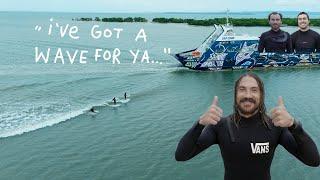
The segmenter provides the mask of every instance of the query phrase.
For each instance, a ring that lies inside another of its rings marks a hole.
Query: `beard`
[[[278,24],[272,24],[271,26],[273,30],[277,30],[276,31],[280,29],[280,25]]]
[[[242,98],[238,104],[237,103],[237,108],[239,112],[240,113],[244,115],[252,115],[256,112],[258,111],[259,107],[259,106],[256,101],[255,99],[249,98],[243,98],[243,100]],[[250,107],[247,107],[248,103],[250,103]]]

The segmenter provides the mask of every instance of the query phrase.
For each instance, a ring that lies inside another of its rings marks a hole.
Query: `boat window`
[[[233,31],[230,29],[225,33],[225,36],[234,36],[235,35]]]

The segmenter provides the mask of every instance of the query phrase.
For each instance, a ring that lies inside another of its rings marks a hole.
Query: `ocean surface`
[[[179,140],[207,108],[216,94],[219,98],[219,104],[226,115],[232,113],[234,81],[247,70],[212,72],[202,72],[192,71],[180,66],[173,57],[165,53],[164,49],[170,48],[171,54],[196,48],[213,31],[212,27],[200,27],[183,24],[127,23],[81,22],[71,21],[74,17],[132,17],[141,16],[150,19],[154,17],[210,18],[224,16],[223,13],[167,13],[121,14],[53,13],[0,12],[0,160],[0,179],[157,179],[223,179],[224,167],[218,146],[214,145],[188,162],[175,162],[174,153]],[[266,91],[266,103],[268,110],[276,106],[278,96],[283,96],[288,111],[301,121],[305,129],[320,148],[320,67],[308,68],[272,69],[254,71],[264,80]],[[320,178],[320,169],[306,166],[286,151],[283,147],[278,146],[271,168],[272,179],[298,180],[303,179],[314,180]],[[94,59],[95,48],[112,53],[116,48],[121,49],[120,64],[113,64],[112,60]],[[73,39],[68,36],[60,37],[56,22],[61,26],[77,26],[79,39]],[[235,27],[235,33],[257,36],[270,28],[267,27]],[[88,50],[86,64],[81,64],[77,54],[73,65],[68,61],[67,51]],[[99,25],[99,30],[109,29],[114,33],[110,38],[102,37],[94,40],[90,35],[92,25]],[[35,62],[35,46],[44,51],[51,48],[51,54],[47,64],[42,60]],[[118,107],[112,107],[111,98],[116,97],[120,102],[125,92],[129,95],[130,101]],[[231,17],[265,17],[267,13],[231,13]],[[147,43],[140,39],[135,42],[135,37],[142,27],[147,35]],[[55,56],[58,48],[62,48],[65,64],[60,60],[54,63]],[[150,63],[141,62],[142,55],[146,49],[150,58]],[[133,65],[133,57],[129,51],[141,50],[136,61]],[[295,26],[282,28],[291,33],[297,30]],[[123,28],[118,39],[113,28]],[[92,107],[100,113],[94,114],[86,112]],[[283,14],[294,18],[296,13],[288,12]],[[52,34],[48,35],[49,24],[53,25]],[[311,17],[320,18],[320,13],[312,13]],[[320,27],[313,27],[319,33]],[[37,31],[37,26],[41,26],[41,30]]]

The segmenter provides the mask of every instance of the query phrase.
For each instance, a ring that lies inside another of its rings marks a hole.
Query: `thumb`
[[[278,106],[280,106],[284,107],[284,101],[281,95],[280,97],[279,95],[278,100]]]
[[[213,99],[212,105],[213,105],[217,106],[218,104],[218,97],[216,96],[214,96],[214,101]]]

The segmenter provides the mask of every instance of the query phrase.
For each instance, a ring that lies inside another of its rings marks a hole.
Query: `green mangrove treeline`
[[[118,17],[104,18],[97,17],[93,18],[77,18],[72,20],[79,21],[94,21],[111,22],[147,22],[149,21],[145,18],[139,17],[128,17],[126,18]]]
[[[200,20],[191,19],[171,18],[155,18],[151,21],[153,22],[160,23],[186,23],[190,25],[205,26],[211,26],[215,24],[226,24],[227,21],[226,18],[219,18]],[[268,19],[247,18],[229,18],[229,22],[234,26],[269,26]],[[295,18],[283,18],[282,21],[283,25],[292,26],[297,26],[297,19]],[[311,19],[310,25],[315,26],[320,26],[320,19]]]
[[[204,26],[211,26],[215,24],[226,24],[227,21],[226,18],[217,18],[200,20],[192,19],[170,18],[166,18],[160,17],[162,18],[154,18],[153,17],[152,22],[157,23],[185,23],[189,25]],[[77,18],[72,20],[81,21],[91,21],[112,22],[147,22],[149,21],[145,18],[141,17],[125,17],[127,18],[118,17],[104,18],[97,17],[93,18]],[[267,19],[249,18],[229,18],[229,22],[234,26],[269,26],[268,21]],[[292,26],[297,26],[297,19],[295,18],[283,18],[282,21],[283,25]],[[310,25],[313,26],[320,26],[320,19],[311,19]]]

